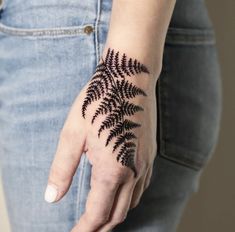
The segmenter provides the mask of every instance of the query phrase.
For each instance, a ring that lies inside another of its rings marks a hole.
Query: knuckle
[[[94,173],[93,177],[96,182],[99,182],[107,186],[107,188],[112,188],[112,186],[116,186],[116,185],[120,184],[121,180],[121,177],[119,175],[113,174],[97,174],[99,173],[95,174]]]
[[[100,183],[101,182],[106,186],[108,187],[106,188],[111,188],[116,186],[119,185],[120,182],[119,179],[117,179],[113,177],[104,177],[100,179]]]
[[[120,182],[122,183],[128,181],[130,181],[131,180],[133,176],[133,172],[132,171],[129,167],[125,166],[121,166],[123,167],[119,167],[114,170],[112,174],[113,178],[120,183]]]
[[[111,178],[117,181],[120,181],[124,178],[126,174],[125,170],[123,170],[119,168],[115,170],[114,170],[112,174],[109,176],[113,177]]]

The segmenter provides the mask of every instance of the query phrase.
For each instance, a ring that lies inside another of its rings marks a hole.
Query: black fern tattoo
[[[141,126],[141,124],[137,123],[125,118],[125,117],[134,115],[136,112],[145,110],[141,106],[131,103],[130,100],[131,99],[138,95],[147,96],[147,94],[140,88],[129,82],[124,78],[127,76],[132,76],[143,72],[145,73],[149,73],[148,69],[142,64],[135,59],[130,58],[127,60],[126,53],[122,54],[121,61],[119,57],[119,51],[115,52],[109,48],[106,55],[105,59],[101,58],[101,62],[97,65],[96,70],[92,78],[86,91],[86,96],[82,106],[82,115],[85,119],[87,107],[94,101],[102,99],[92,118],[91,123],[93,124],[96,119],[99,115],[107,115],[104,121],[102,122],[98,131],[98,136],[99,138],[103,130],[109,129],[110,131],[106,141],[106,146],[113,140],[115,140],[113,148],[113,152],[118,149],[117,160],[121,162],[121,164],[130,167],[133,171],[136,178],[137,175],[137,171],[135,167],[134,160],[136,149],[135,139],[137,138],[131,130]]]

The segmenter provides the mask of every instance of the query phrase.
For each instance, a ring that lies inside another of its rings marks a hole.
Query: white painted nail
[[[47,184],[47,186],[44,197],[45,201],[48,201],[46,202],[51,203],[55,201],[57,197],[58,192],[56,187],[49,184],[48,186]]]

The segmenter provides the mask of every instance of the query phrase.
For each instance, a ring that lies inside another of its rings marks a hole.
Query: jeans
[[[94,72],[106,40],[111,12],[112,1],[108,0],[57,0],[3,0],[0,15],[0,157],[2,178],[12,232],[65,232],[70,230],[84,211],[86,199],[90,186],[91,165],[84,153],[67,195],[59,203],[49,204],[44,201],[44,193],[50,168],[55,152],[60,133],[69,110],[75,98]],[[144,194],[139,205],[130,211],[125,221],[113,230],[120,232],[172,232],[176,230],[184,208],[191,195],[198,190],[201,173],[212,156],[218,138],[221,112],[221,81],[213,28],[203,0],[178,0],[167,33],[163,58],[163,67],[156,86],[158,124],[157,137],[158,149],[150,185]]]

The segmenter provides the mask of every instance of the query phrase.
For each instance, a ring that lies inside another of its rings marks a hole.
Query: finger
[[[102,177],[94,174],[94,170],[92,170],[91,183],[91,188],[87,198],[85,213],[81,216],[76,226],[73,228],[72,232],[77,232],[81,231],[86,232],[95,231],[101,226],[107,222],[112,208],[116,193],[119,187],[119,183],[114,178],[109,175]]]
[[[80,120],[78,116],[75,121],[75,115],[78,115],[76,107],[74,105],[71,109],[60,135],[56,152],[54,159],[51,166],[49,175],[48,180],[48,184],[45,193],[45,200],[50,203],[58,201],[66,194],[72,181],[73,176],[76,170],[80,160],[80,158],[84,150],[85,139],[85,135],[82,120]]]
[[[120,187],[116,196],[111,213],[110,214],[110,219],[107,224],[106,224],[101,228],[97,231],[101,232],[105,232],[110,231],[118,224],[122,223],[125,219],[127,215],[131,201],[134,187],[136,183],[132,182],[133,183],[128,182],[120,186]]]
[[[132,197],[130,205],[130,209],[135,208],[139,203],[141,197],[144,191],[144,186],[145,180],[147,176],[147,173],[149,172],[146,171],[145,175],[144,175],[140,178],[135,186]]]
[[[147,174],[144,185],[144,190],[145,190],[149,187],[151,180],[153,168],[153,167],[154,166],[150,167],[147,173]]]

